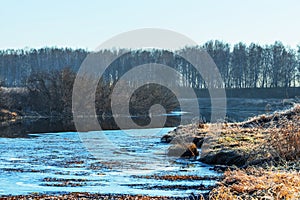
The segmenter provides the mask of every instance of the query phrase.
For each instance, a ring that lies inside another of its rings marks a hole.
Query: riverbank
[[[288,88],[280,87],[275,87],[273,88],[231,88],[219,89],[215,89],[213,90],[217,93],[222,90],[225,90],[227,99],[228,98],[244,98],[259,99],[263,98],[264,99],[270,98],[285,99],[294,98],[299,96],[300,92],[300,87],[286,87]],[[196,95],[197,93],[198,98],[210,98],[210,94],[208,89],[195,89]]]
[[[300,165],[299,161],[300,155],[300,106],[296,105],[288,110],[267,115],[261,115],[240,123],[204,124],[193,124],[179,127],[162,137],[162,142],[171,143],[171,147],[175,145],[191,142],[201,149],[201,155],[199,161],[209,164],[215,165],[214,169],[219,170],[225,170],[224,177],[209,194],[210,199],[300,199]]]

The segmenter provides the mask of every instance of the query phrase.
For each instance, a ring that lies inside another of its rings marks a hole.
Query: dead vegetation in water
[[[0,200],[26,200],[30,199],[37,200],[67,200],[65,199],[72,200],[83,200],[91,199],[112,200],[170,200],[174,199],[178,200],[181,199],[185,199],[187,198],[160,196],[147,196],[139,195],[119,194],[97,194],[86,192],[71,192],[73,193],[63,194],[51,195],[35,193],[28,195],[8,196],[0,196]]]
[[[153,179],[158,180],[166,180],[170,181],[187,180],[191,181],[191,180],[195,181],[204,180],[221,180],[221,176],[205,176],[187,175],[145,175],[141,176],[132,176],[135,178]]]

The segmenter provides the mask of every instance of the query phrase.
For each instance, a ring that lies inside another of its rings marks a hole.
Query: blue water
[[[189,180],[179,180],[175,181],[148,179],[135,176],[148,175],[180,175],[219,176],[216,172],[209,170],[209,166],[194,160],[187,160],[169,157],[165,156],[168,145],[160,143],[160,137],[172,129],[168,128],[163,129],[131,130],[125,133],[121,131],[88,132],[83,134],[86,136],[103,135],[107,137],[107,144],[114,145],[107,148],[101,143],[97,146],[83,138],[82,133],[70,132],[38,134],[31,134],[29,138],[0,138],[0,195],[14,195],[36,193],[84,192],[102,193],[158,195],[175,196],[187,196],[192,192],[197,193],[206,191],[196,191],[192,189],[178,189],[174,186],[172,189],[160,188],[150,188],[153,186],[171,186],[177,185],[181,186],[206,185],[214,185],[216,181],[210,180],[197,181]],[[100,153],[92,152],[97,147]]]
[[[37,132],[33,127],[43,126],[47,131],[50,127],[39,122],[34,125],[30,123],[26,126],[17,124],[16,127],[12,126],[4,128],[0,131],[0,195],[9,195],[28,194],[33,192],[44,193],[77,192],[114,193],[177,196],[187,196],[192,192],[196,194],[204,191],[189,189],[179,189],[183,186],[214,185],[215,181],[210,180],[196,181],[191,180],[175,181],[148,179],[135,176],[154,175],[186,175],[209,176],[220,176],[216,172],[209,170],[209,166],[193,160],[185,160],[166,156],[168,145],[160,143],[160,137],[173,128],[153,129],[144,129],[121,131],[109,131],[80,133],[70,132],[39,134],[31,134],[27,137],[27,130]],[[227,100],[226,114],[229,121],[241,121],[256,115],[283,109],[291,107],[290,100],[278,99],[244,99],[232,98]],[[188,119],[182,123],[191,123],[194,117],[189,115],[196,109],[191,106],[190,99],[184,100],[186,110],[180,112],[175,111],[167,115],[173,116],[182,115]],[[200,112],[209,122],[210,110],[210,99],[200,99]],[[163,186],[174,186],[169,189]],[[36,130],[44,130],[40,127]],[[12,136],[17,138],[6,138]]]

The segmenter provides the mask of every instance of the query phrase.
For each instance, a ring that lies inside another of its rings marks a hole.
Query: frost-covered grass
[[[248,153],[248,165],[245,169],[229,170],[224,173],[224,178],[210,194],[210,199],[300,199],[300,165],[299,161],[300,155],[300,105],[295,105],[292,109],[266,116],[262,115],[249,120],[243,123],[227,125],[227,132],[223,131],[217,142],[220,146],[229,148],[233,145],[235,149],[241,149]]]
[[[220,199],[224,200],[239,199],[300,199],[300,173],[296,171],[287,171],[270,169],[254,168],[248,168],[244,170],[225,171],[224,175],[225,177],[223,181],[219,183],[219,186],[211,191],[210,195],[210,199]]]

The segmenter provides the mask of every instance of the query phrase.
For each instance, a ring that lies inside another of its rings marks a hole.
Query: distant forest
[[[156,50],[150,51],[140,50],[132,51],[129,56],[120,57],[107,71],[105,80],[111,83],[116,82],[130,67],[146,62],[159,62],[173,67],[178,70],[187,81],[180,84],[184,87],[203,88],[211,87],[242,88],[264,88],[287,87],[296,87],[300,86],[300,47],[296,50],[285,46],[280,42],[275,42],[274,44],[261,46],[253,43],[248,46],[243,43],[235,44],[232,48],[230,44],[218,40],[206,42],[203,46],[189,47],[179,50],[187,53],[201,47],[208,52],[218,67],[225,85],[208,86],[198,74],[194,72],[187,62],[183,59],[177,58],[173,53],[163,50]],[[0,85],[8,87],[27,87],[32,81],[34,75],[43,73],[46,74],[51,74],[68,69],[76,73],[84,59],[90,52],[82,49],[56,48],[43,48],[39,49],[4,50],[0,51]],[[111,55],[118,55],[122,53],[122,50],[108,50],[101,53]]]
[[[6,50],[0,51],[0,122],[2,109],[13,111],[23,116],[41,116],[72,120],[72,105],[79,106],[83,111],[91,105],[85,105],[84,101],[72,104],[73,87],[77,71],[88,54],[96,55],[100,54],[106,58],[116,58],[100,77],[89,77],[85,75],[80,78],[80,86],[87,92],[89,83],[95,78],[98,84],[95,97],[88,96],[92,94],[80,95],[86,98],[95,98],[96,113],[101,123],[106,125],[109,130],[117,128],[116,123],[106,122],[112,114],[111,105],[111,96],[115,86],[123,75],[131,69],[142,64],[157,63],[172,67],[180,73],[181,77],[166,77],[168,83],[183,87],[191,87],[196,89],[207,88],[272,88],[276,89],[300,86],[300,46],[298,51],[284,46],[281,42],[276,42],[272,45],[261,46],[256,44],[246,45],[240,42],[232,47],[228,44],[220,41],[210,41],[201,46],[182,48],[176,52],[155,49],[151,50],[105,50],[98,52],[89,52],[83,49],[51,48],[16,50]],[[157,102],[161,103],[168,112],[178,109],[179,105],[173,93],[158,84],[138,89],[130,99],[130,113],[134,116],[148,116],[149,108]],[[204,49],[212,57],[222,76],[224,83],[214,81],[214,74],[205,83],[201,76],[189,62],[179,55],[199,56],[199,49]],[[123,88],[117,103],[120,108],[118,112],[122,116],[122,101],[127,95],[126,90],[130,90],[125,84],[121,84]],[[136,88],[140,79],[130,80],[128,85]],[[142,123],[148,122],[142,118]],[[150,78],[156,74],[149,74]]]

